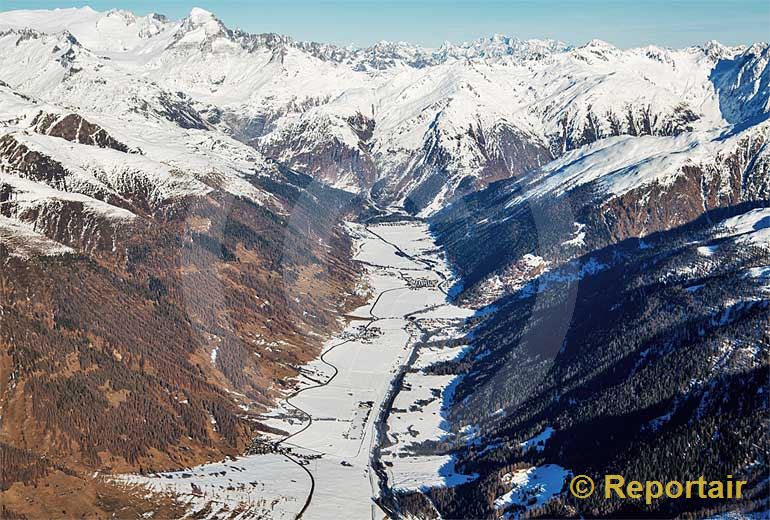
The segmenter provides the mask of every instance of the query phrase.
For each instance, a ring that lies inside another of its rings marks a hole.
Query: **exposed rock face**
[[[34,131],[47,135],[58,137],[81,144],[97,146],[101,148],[109,148],[123,152],[128,152],[128,148],[108,134],[104,129],[87,121],[77,114],[69,114],[63,117],[56,114],[46,114],[42,112],[35,117],[31,123]]]
[[[688,138],[678,152],[660,151],[661,138],[645,139],[650,148],[629,138],[620,138],[612,144],[604,143],[571,154],[525,179],[503,181],[464,199],[460,203],[436,214],[435,227],[465,277],[467,294],[475,293],[474,285],[497,273],[502,276],[526,254],[535,254],[556,265],[589,251],[631,238],[638,238],[685,225],[711,210],[730,207],[743,203],[760,203],[770,201],[769,149],[767,145],[770,128],[766,122],[730,136],[715,136],[710,142],[694,145]],[[583,174],[574,177],[574,172],[590,172],[593,180],[586,180]],[[472,245],[479,240],[486,241],[487,247],[479,249]],[[631,154],[630,145],[637,151]]]
[[[770,173],[768,169],[770,158],[766,151],[767,141],[770,132],[765,131],[746,136],[737,143],[734,149],[718,154],[709,162],[682,166],[681,173],[670,186],[653,186],[628,192],[601,205],[592,218],[598,227],[600,221],[606,226],[611,241],[615,242],[631,237],[642,237],[649,234],[674,228],[695,220],[709,210],[737,205],[744,202],[770,200]]]
[[[552,138],[552,149],[557,153],[572,150],[604,138],[623,135],[639,136],[644,135],[675,136],[685,132],[694,130],[693,123],[699,120],[700,116],[693,111],[685,102],[675,107],[669,114],[661,114],[655,111],[651,106],[643,107],[628,105],[625,110],[618,113],[611,111],[601,114],[596,114],[591,106],[587,107],[587,111],[583,116],[565,114],[561,122],[561,133],[556,137]]]
[[[432,488],[393,494],[391,507],[418,517],[434,511],[442,517],[519,515],[525,512],[534,517],[600,516],[679,515],[706,516],[728,510],[763,511],[767,491],[761,469],[747,468],[743,460],[764,460],[762,441],[729,449],[743,454],[734,459],[721,455],[733,432],[758,440],[753,424],[768,425],[766,379],[770,338],[770,269],[770,130],[763,75],[752,73],[753,56],[743,69],[752,88],[744,90],[738,77],[733,85],[745,103],[727,109],[734,125],[704,134],[694,128],[701,118],[684,111],[676,124],[661,124],[655,117],[629,118],[625,127],[587,112],[585,125],[578,119],[566,120],[562,156],[520,179],[502,181],[469,195],[434,215],[433,228],[463,279],[458,298],[490,313],[466,338],[471,347],[461,359],[432,367],[435,373],[456,375],[456,389],[443,410],[452,433],[420,446],[421,454],[453,454],[453,472],[473,476],[473,482],[450,488]],[[696,466],[704,473],[742,472],[749,490],[740,503],[711,504],[665,500],[641,510],[620,501],[591,500],[575,502],[558,494],[544,505],[535,500],[543,485],[529,476],[546,467],[577,474],[606,473],[622,467],[644,479]],[[612,60],[617,51],[600,45],[586,59]],[[717,60],[726,58],[713,48]]]
[[[374,126],[374,121],[357,113],[344,122],[346,131],[354,134],[358,140],[353,146],[350,142],[333,136],[319,141],[313,136],[326,135],[326,127],[336,124],[330,119],[311,121],[304,121],[282,133],[276,140],[266,140],[252,139],[248,141],[269,157],[273,157],[299,171],[304,171],[320,182],[358,193],[362,186],[371,186],[377,178],[377,167],[371,155],[369,142]],[[254,122],[261,126],[266,123]]]
[[[251,141],[256,147],[268,146],[271,154],[282,148],[283,159],[331,183],[351,178],[350,157],[365,157],[367,175],[355,175],[363,190],[371,189],[375,198],[385,204],[403,205],[410,212],[430,214],[458,196],[498,180],[532,171],[552,158],[594,142],[614,136],[676,136],[754,117],[764,109],[720,115],[726,100],[740,95],[735,87],[726,88],[732,74],[742,78],[744,90],[751,87],[752,103],[765,107],[769,98],[764,83],[766,64],[754,55],[766,53],[764,46],[749,50],[708,47],[675,52],[652,47],[622,51],[602,42],[592,42],[583,47],[532,61],[497,56],[495,62],[434,65],[420,82],[430,85],[439,78],[440,89],[450,82],[441,75],[451,75],[457,83],[441,97],[432,97],[432,92],[421,84],[411,86],[391,105],[372,111],[373,134],[347,133],[345,138],[337,137],[335,147],[312,144],[325,142],[357,114],[365,113],[368,106],[361,101],[355,114],[347,115],[348,92],[317,99],[312,110],[290,108],[264,116]],[[529,87],[523,92],[514,89],[497,94],[510,96],[512,105],[523,106],[534,120],[506,112],[491,101],[484,81],[502,84],[511,78],[498,76],[504,63],[515,76],[518,67],[525,67],[536,80],[528,79]],[[661,85],[680,75],[683,83],[697,77],[698,87],[689,89]],[[399,103],[409,104],[418,98],[422,110],[407,117]],[[603,76],[594,74],[611,66],[614,73]],[[746,77],[738,75],[741,67],[753,67]],[[390,120],[395,114],[404,120],[394,126]],[[392,66],[382,69],[398,77]],[[307,158],[308,149],[313,149],[314,161]],[[286,131],[286,122],[298,116],[300,120],[290,123]],[[637,74],[634,66],[651,73]],[[341,153],[339,147],[349,147],[350,153]],[[337,107],[338,95],[346,102]],[[380,174],[371,175],[369,164]]]
[[[155,109],[156,113],[177,124],[184,129],[193,129],[206,130],[208,126],[201,116],[191,105],[190,101],[183,95],[179,93],[175,96],[164,92],[157,98],[161,109]]]
[[[28,179],[42,181],[56,188],[64,188],[64,179],[67,174],[62,165],[41,153],[30,149],[12,134],[7,134],[0,137],[0,156],[2,160],[0,167],[3,172],[13,171]]]
[[[441,124],[437,121],[433,126],[422,150],[405,164],[403,172],[383,179],[374,197],[384,203],[394,200],[403,200],[405,210],[416,214],[426,209],[433,211],[464,195],[480,189],[497,180],[520,176],[550,161],[553,157],[548,149],[511,125],[502,123],[486,128],[478,121],[469,125],[465,132],[455,139],[464,141],[456,147],[464,146],[472,149],[473,161],[480,166],[474,173],[462,176],[457,173],[464,170],[458,164],[457,149],[449,146],[442,134]]]

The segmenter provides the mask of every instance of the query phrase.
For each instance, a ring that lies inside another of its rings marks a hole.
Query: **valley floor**
[[[473,312],[448,304],[446,292],[452,277],[423,223],[400,222],[367,226],[350,225],[358,246],[354,258],[366,265],[372,297],[368,304],[347,315],[348,325],[338,336],[327,342],[320,358],[302,368],[295,391],[264,419],[266,424],[289,433],[258,440],[261,450],[270,452],[160,475],[121,477],[126,481],[147,486],[155,492],[170,492],[187,502],[196,516],[232,516],[242,518],[385,518],[373,499],[379,495],[380,486],[403,488],[453,484],[473,477],[454,474],[450,457],[423,456],[412,452],[418,441],[442,438],[444,400],[451,400],[452,376],[426,376],[419,370],[433,362],[462,355],[464,348],[417,348],[427,334],[441,330],[441,338],[460,334],[459,327]],[[386,471],[376,472],[372,469],[375,451]],[[381,450],[374,450],[383,437],[387,441]]]

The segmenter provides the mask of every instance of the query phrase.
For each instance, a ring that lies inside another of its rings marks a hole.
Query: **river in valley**
[[[386,518],[386,513],[374,502],[383,489],[412,489],[426,486],[453,485],[474,477],[454,473],[451,457],[414,454],[412,448],[422,441],[447,436],[443,411],[450,396],[455,376],[435,376],[421,370],[433,363],[462,356],[466,349],[463,345],[447,348],[429,347],[417,348],[427,333],[440,338],[462,337],[463,322],[473,312],[448,303],[447,291],[453,282],[452,275],[423,222],[405,221],[367,225],[350,224],[350,231],[355,240],[355,259],[365,266],[371,296],[368,303],[346,316],[347,326],[338,336],[326,342],[320,357],[302,368],[294,392],[263,418],[266,425],[285,431],[285,435],[270,435],[261,440],[272,452],[250,455],[219,463],[207,464],[184,471],[148,476],[124,476],[124,480],[175,494],[202,517],[339,519]]]

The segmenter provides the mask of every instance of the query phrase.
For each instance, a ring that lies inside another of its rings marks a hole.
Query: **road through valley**
[[[370,295],[370,302],[346,316],[349,325],[338,336],[326,342],[320,358],[303,367],[295,390],[264,418],[265,423],[288,434],[265,439],[273,453],[246,456],[229,462],[205,465],[186,471],[148,477],[133,477],[134,481],[186,496],[192,506],[208,516],[229,511],[241,517],[324,519],[346,518],[361,519],[386,517],[372,498],[378,496],[382,477],[387,478],[387,485],[406,487],[441,483],[449,461],[442,458],[409,457],[404,427],[408,427],[412,437],[434,438],[441,435],[441,400],[434,397],[448,386],[449,381],[426,378],[410,384],[415,392],[404,392],[401,387],[407,369],[419,358],[415,349],[429,326],[447,328],[448,321],[456,326],[472,312],[447,303],[447,290],[453,279],[423,222],[401,222],[350,226],[356,244],[355,259],[365,265]],[[391,405],[400,400],[420,401],[420,389],[435,401],[432,407],[410,406],[411,413],[392,414]],[[388,436],[390,448],[385,452],[376,449],[379,431]],[[389,460],[379,464],[380,472],[372,471],[372,453]],[[456,356],[461,349],[454,348],[447,355]],[[425,352],[435,357],[436,351]]]

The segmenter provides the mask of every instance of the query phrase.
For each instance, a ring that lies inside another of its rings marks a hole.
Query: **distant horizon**
[[[554,40],[576,47],[598,38],[620,48],[642,47],[649,45],[672,48],[682,48],[702,45],[713,39],[729,47],[770,41],[770,2],[751,0],[729,1],[707,0],[697,2],[686,0],[667,2],[652,0],[643,4],[622,0],[547,1],[539,2],[519,0],[509,2],[482,0],[478,2],[425,0],[410,2],[400,0],[378,3],[371,1],[330,0],[252,1],[171,0],[165,1],[129,0],[122,2],[99,0],[70,2],[57,0],[0,0],[0,12],[23,9],[91,8],[97,11],[126,10],[141,16],[154,12],[176,20],[183,19],[195,6],[210,11],[228,27],[252,33],[278,33],[298,40],[334,44],[339,46],[368,47],[382,41],[407,43],[429,48],[438,48],[447,41],[457,45],[502,35],[523,40],[533,39]]]

